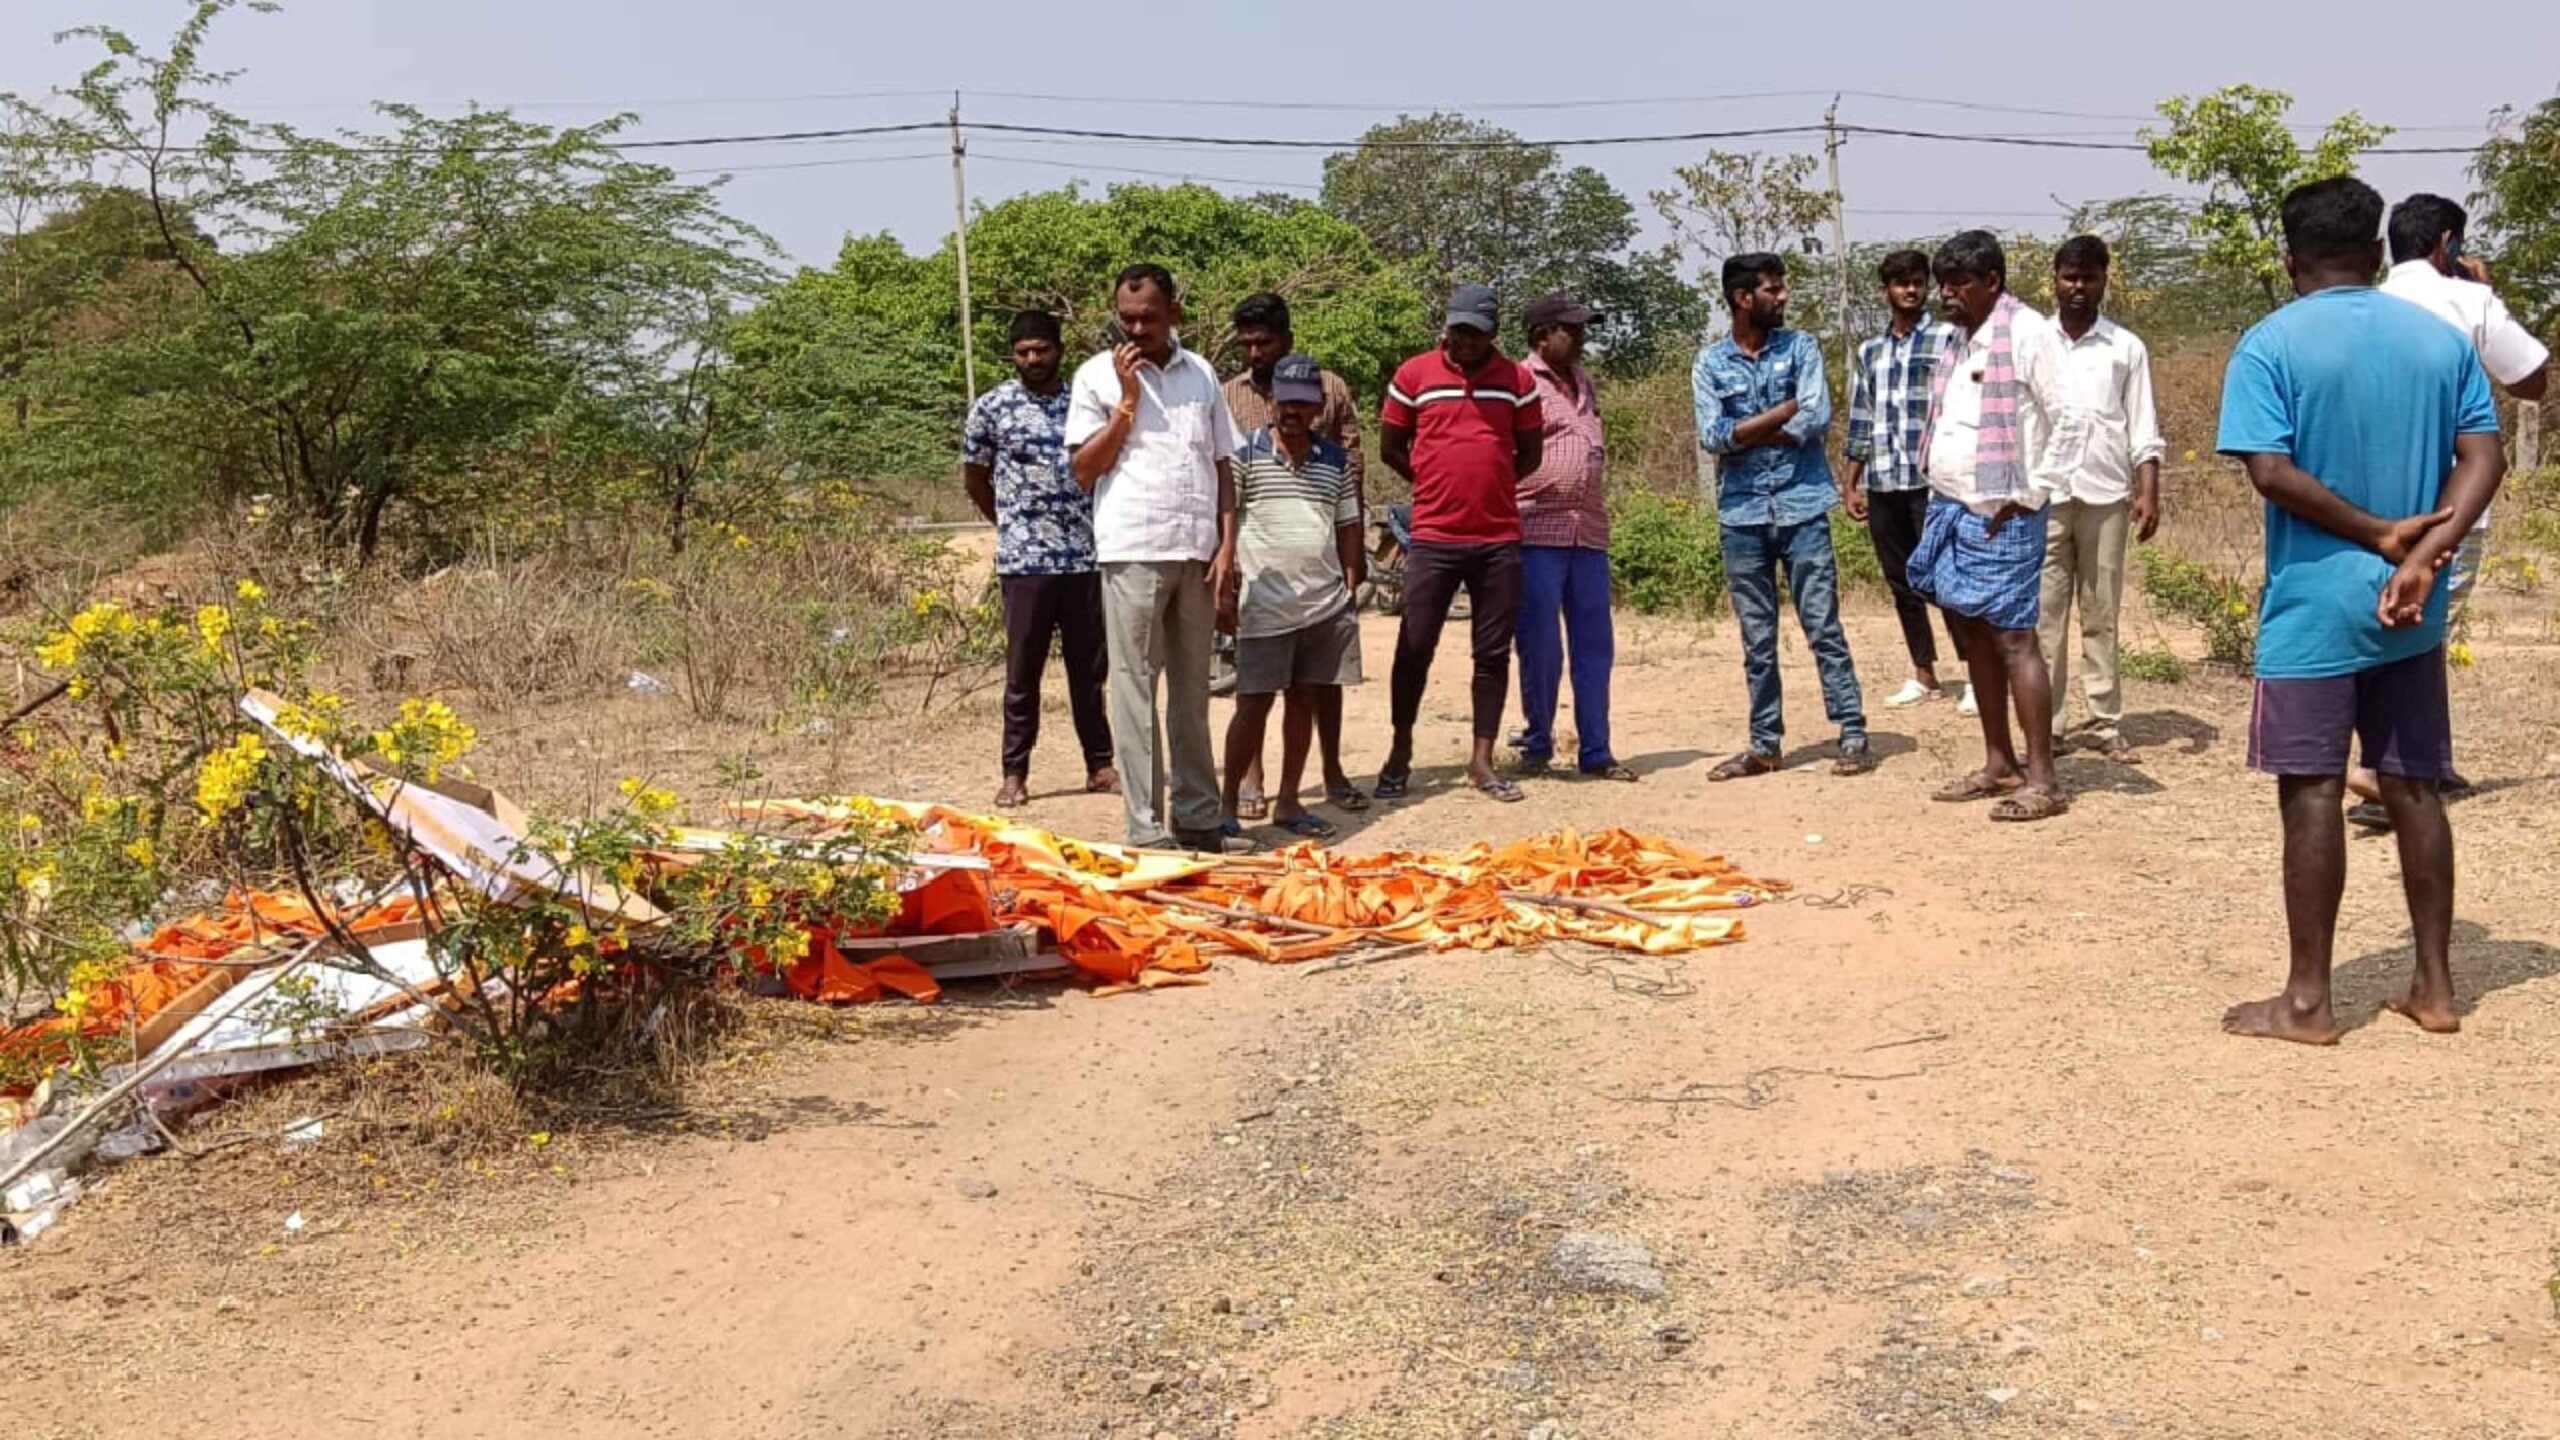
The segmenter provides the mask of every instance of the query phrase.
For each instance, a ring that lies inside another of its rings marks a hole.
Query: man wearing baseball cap
[[[1525,319],[1532,353],[1524,365],[1537,385],[1544,423],[1541,463],[1518,482],[1523,582],[1517,634],[1524,727],[1517,739],[1522,768],[1533,773],[1551,764],[1559,693],[1569,651],[1579,769],[1585,775],[1630,782],[1638,778],[1612,752],[1609,725],[1610,677],[1614,659],[1608,517],[1604,497],[1605,449],[1594,380],[1582,362],[1588,326],[1603,317],[1559,291],[1531,301]]]
[[[1441,345],[1400,365],[1388,388],[1381,413],[1381,459],[1413,486],[1412,540],[1404,571],[1403,606],[1391,682],[1393,737],[1375,792],[1382,798],[1402,797],[1409,785],[1415,723],[1450,604],[1462,586],[1470,599],[1473,661],[1470,784],[1493,799],[1511,804],[1524,798],[1518,786],[1495,771],[1492,758],[1505,699],[1521,580],[1519,478],[1538,469],[1543,451],[1543,420],[1537,385],[1526,368],[1496,350],[1497,296],[1487,285],[1464,284],[1450,296]]]
[[[1270,384],[1271,423],[1247,436],[1234,464],[1233,516],[1220,527],[1231,551],[1221,573],[1234,578],[1220,600],[1220,622],[1237,636],[1236,710],[1227,733],[1223,797],[1227,835],[1240,836],[1239,799],[1247,770],[1259,759],[1273,703],[1288,695],[1280,782],[1271,794],[1271,821],[1295,836],[1332,839],[1336,827],[1303,808],[1298,792],[1312,736],[1321,736],[1325,780],[1331,793],[1350,788],[1340,760],[1340,726],[1317,723],[1326,712],[1340,716],[1339,687],[1361,680],[1360,632],[1353,596],[1363,564],[1360,497],[1344,449],[1316,433],[1328,396],[1322,373],[1310,358],[1293,354],[1275,364]]]

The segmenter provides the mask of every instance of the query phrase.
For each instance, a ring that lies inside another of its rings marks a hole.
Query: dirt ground
[[[2070,815],[2019,828],[1926,797],[1976,744],[1951,705],[1875,713],[1881,772],[1835,779],[1801,642],[1787,651],[1794,767],[1711,789],[1707,768],[1740,741],[1743,692],[1732,629],[1622,620],[1617,745],[1644,783],[1533,781],[1530,804],[1502,808],[1460,789],[1464,654],[1442,654],[1416,794],[1344,838],[1350,848],[1453,845],[1561,826],[1635,825],[1716,850],[1799,889],[1732,946],[1665,963],[1576,950],[1421,958],[1325,975],[1224,963],[1208,986],[1101,1000],[1061,989],[962,992],[932,1011],[863,1011],[841,1038],[743,1064],[726,1104],[648,1134],[545,1137],[543,1154],[443,1188],[317,1186],[241,1147],[222,1159],[141,1161],[37,1245],[0,1257],[0,1411],[12,1436],[198,1435],[1080,1437],[1287,1440],[1404,1436],[2560,1436],[2560,958],[2550,934],[2560,636],[2523,612],[2486,628],[2454,689],[2464,767],[2482,786],[2457,807],[2464,1033],[2432,1038],[2376,1008],[2404,974],[2406,929],[2389,841],[2355,840],[2339,953],[2345,1043],[2325,1052],[2224,1038],[2222,1007],[2272,990],[2282,971],[2272,792],[2243,769],[2246,687],[2230,676],[2130,687],[2139,770],[2072,758]],[[994,787],[995,695],[983,690],[949,712],[821,735],[699,731],[664,697],[491,723],[483,774],[557,799],[647,765],[708,791],[720,760],[750,749],[776,785],[982,802]],[[1065,832],[1117,838],[1118,802],[1076,794],[1070,727],[1053,702],[1028,817]],[[1350,730],[1355,771],[1378,758],[1391,625],[1373,618]],[[1859,602],[1851,631],[1871,698],[1900,681],[1898,638],[1881,602]],[[1557,1261],[1588,1235],[1642,1247],[1610,1284]],[[2138,618],[2127,643],[2188,642]]]

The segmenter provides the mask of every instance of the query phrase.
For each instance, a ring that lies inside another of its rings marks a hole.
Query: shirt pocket
[[[1750,377],[1737,371],[1721,370],[1709,374],[1708,381],[1711,392],[1717,399],[1720,410],[1729,417],[1744,418],[1756,412],[1750,404],[1752,385]]]

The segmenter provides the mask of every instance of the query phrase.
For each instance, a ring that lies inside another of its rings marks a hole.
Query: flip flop
[[[1525,794],[1518,785],[1506,778],[1496,775],[1480,781],[1471,782],[1480,792],[1501,803],[1518,803],[1525,800]]]
[[[1964,803],[2009,795],[2023,786],[2023,781],[2002,781],[1978,770],[1957,777],[1945,783],[1932,793],[1931,800],[1949,803]]]
[[[1870,745],[1863,740],[1853,745],[1845,743],[1840,746],[1838,755],[1832,766],[1832,773],[1837,776],[1856,776],[1868,774],[1876,769],[1879,762]]]
[[[1360,812],[1370,808],[1371,798],[1355,785],[1347,784],[1336,787],[1327,787],[1328,800],[1338,808],[1347,812]]]
[[[1377,799],[1398,799],[1406,796],[1410,782],[1410,771],[1393,773],[1381,772],[1373,792]]]
[[[1612,761],[1604,766],[1583,770],[1586,777],[1622,783],[1633,783],[1639,781],[1640,776],[1624,763]]]
[[[1268,816],[1270,808],[1267,796],[1258,792],[1247,791],[1240,794],[1236,809],[1236,815],[1239,820],[1260,821]]]
[[[1781,768],[1778,758],[1747,750],[1728,758],[1710,771],[1707,778],[1711,782],[1722,782],[1774,773]]]
[[[1339,828],[1311,813],[1302,813],[1274,822],[1278,828],[1304,838],[1320,840],[1330,840],[1339,834]]]
[[[1990,810],[1990,819],[2006,823],[2027,823],[2054,818],[2068,811],[2068,802],[2064,797],[2045,791],[2029,788],[2021,788],[1999,800]]]

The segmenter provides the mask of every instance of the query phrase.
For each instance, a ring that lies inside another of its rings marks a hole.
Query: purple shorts
[[[2350,741],[2360,742],[2364,763],[2384,775],[2443,783],[2454,778],[2444,649],[2439,647],[2423,654],[2349,675],[2311,679],[2259,679],[2256,684],[2247,761],[2253,769],[2280,776],[2343,776],[2349,767]]]

